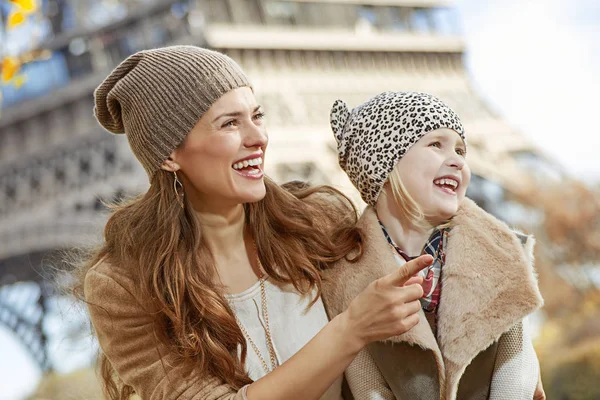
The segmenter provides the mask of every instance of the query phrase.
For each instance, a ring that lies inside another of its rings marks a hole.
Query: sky
[[[474,87],[481,97],[500,115],[523,134],[530,138],[549,158],[562,166],[572,175],[589,183],[600,183],[600,124],[595,123],[599,113],[600,72],[600,8],[594,0],[459,0],[456,3],[467,46],[466,65]],[[28,394],[37,383],[40,373],[22,347],[7,331],[0,327],[0,400],[18,400]],[[78,344],[56,339],[52,344],[53,358],[63,360],[59,365],[61,371],[66,372],[85,364],[85,359],[96,350],[84,339]],[[54,331],[71,319],[69,312],[57,312],[49,330]],[[68,302],[62,306],[68,308]]]
[[[531,139],[550,159],[564,167],[572,176],[591,184],[600,183],[600,126],[597,122],[600,88],[600,10],[596,0],[458,0],[456,4],[461,20],[467,46],[466,65],[475,88],[491,107],[521,133]]]

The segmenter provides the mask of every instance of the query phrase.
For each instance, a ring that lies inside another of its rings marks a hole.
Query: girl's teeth
[[[248,161],[243,161],[243,166],[244,168],[248,167],[249,163],[248,165]]]
[[[450,187],[450,189],[455,190],[458,185],[459,184],[455,181],[450,179],[442,179],[434,181],[435,184],[441,186],[445,185]]]

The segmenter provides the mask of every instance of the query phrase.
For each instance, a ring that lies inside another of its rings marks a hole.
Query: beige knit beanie
[[[94,94],[95,98],[94,114],[101,125],[110,132],[117,134],[125,133],[133,152],[146,171],[150,180],[162,164],[181,143],[205,112],[224,94],[239,87],[250,86],[248,79],[235,61],[221,53],[193,46],[174,46],[141,51],[132,55],[125,60],[99,85]]]

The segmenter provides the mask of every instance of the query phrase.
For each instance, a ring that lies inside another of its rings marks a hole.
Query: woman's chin
[[[251,190],[244,191],[240,196],[243,203],[254,203],[264,199],[266,193],[266,189],[264,185],[265,184],[261,184]]]

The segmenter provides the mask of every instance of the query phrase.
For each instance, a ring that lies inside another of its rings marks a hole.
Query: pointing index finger
[[[420,271],[425,268],[429,266],[433,263],[433,256],[426,254],[428,255],[423,255],[412,260],[403,265],[397,270],[391,273],[386,277],[388,281],[391,285],[398,286],[402,286],[412,277]]]

